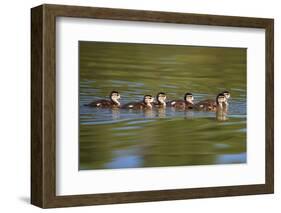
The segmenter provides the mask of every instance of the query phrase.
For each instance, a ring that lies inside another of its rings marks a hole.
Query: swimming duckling
[[[195,104],[195,108],[198,110],[215,111],[216,109],[217,104],[217,100],[207,99],[208,100],[204,100],[199,102]],[[228,105],[228,100],[230,97],[230,93],[228,91],[224,91],[221,93],[219,93],[224,95],[226,99],[224,103],[228,106],[229,104]]]
[[[228,105],[226,95],[225,97],[224,93],[219,93],[217,96],[215,101],[213,100],[207,100],[201,101],[195,104],[194,107],[194,108],[198,110],[211,111],[215,111],[223,109],[227,109]]]
[[[154,98],[150,95],[145,95],[142,102],[136,102],[128,103],[122,106],[122,109],[152,109],[152,104],[154,100]]]
[[[166,106],[166,101],[165,103],[166,98],[166,94],[162,92],[159,92],[156,97],[157,101],[156,103],[153,103],[154,106],[160,108],[165,108]]]
[[[91,107],[105,108],[116,107],[120,107],[120,102],[117,100],[121,98],[120,94],[116,91],[112,91],[109,96],[110,100],[103,99],[101,100],[94,101],[88,104],[85,105]]]
[[[183,109],[192,109],[193,107],[194,102],[193,104],[193,102],[194,98],[192,94],[190,93],[186,93],[184,96],[184,100],[175,100],[168,102],[168,105],[172,107]]]
[[[225,93],[222,93],[218,95],[217,98],[216,116],[216,119],[219,121],[224,121],[228,119],[227,116],[228,106],[227,99],[224,94]]]

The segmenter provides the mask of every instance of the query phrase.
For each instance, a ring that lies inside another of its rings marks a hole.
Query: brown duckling
[[[118,101],[121,97],[119,93],[116,91],[112,91],[110,94],[109,98],[110,100],[103,99],[101,100],[97,100],[92,102],[88,104],[86,104],[86,106],[93,107],[103,108],[107,108],[120,107],[120,102]]]
[[[162,92],[159,92],[156,97],[157,101],[158,102],[153,103],[153,107],[154,106],[158,108],[165,108],[166,106],[166,101],[165,103],[166,98],[166,94]]]
[[[204,100],[199,102],[195,104],[195,108],[198,110],[214,111],[216,110],[217,102],[217,98],[216,100],[208,99],[206,100]],[[228,105],[228,100],[230,97],[230,92],[228,91],[222,91],[224,92],[219,93],[224,95],[226,99],[224,103],[227,107]]]
[[[207,100],[201,101],[194,105],[194,108],[198,110],[209,111],[216,111],[218,110],[227,109],[228,105],[226,95],[225,97],[224,93],[219,93],[217,96],[215,101],[211,100]]]
[[[192,94],[190,93],[186,93],[183,100],[175,100],[168,102],[168,106],[169,106],[182,109],[192,109],[194,104],[193,102],[194,98]]]
[[[141,109],[152,109],[152,104],[154,100],[154,98],[150,95],[145,95],[142,102],[136,102],[128,103],[122,106],[121,108],[124,109],[136,109],[134,110]]]

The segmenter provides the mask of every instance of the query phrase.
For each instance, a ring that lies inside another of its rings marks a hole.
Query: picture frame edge
[[[158,11],[145,11],[149,14],[155,14],[170,15],[179,14],[185,17],[191,16],[195,17],[195,21],[203,17],[211,19],[206,25],[221,26],[231,20],[236,21],[230,26],[243,27],[252,20],[254,24],[249,26],[255,28],[265,28],[266,32],[266,91],[269,96],[266,105],[266,124],[266,183],[255,185],[227,186],[187,189],[179,189],[135,192],[110,193],[104,194],[56,196],[56,167],[55,134],[56,112],[55,108],[56,104],[55,97],[55,33],[56,17],[62,15],[71,16],[71,11],[78,10],[73,17],[85,17],[78,14],[80,10],[102,10],[102,14],[105,10],[116,11],[118,14],[123,11],[143,12],[143,10],[135,10],[108,8],[98,8],[63,5],[44,4],[31,9],[31,204],[43,208],[49,208],[84,205],[95,205],[138,202],[147,202],[167,200],[192,199],[201,198],[274,193],[274,110],[272,110],[274,103],[274,66],[274,19],[230,16],[222,16],[203,14],[175,13]],[[179,190],[186,194],[181,196],[161,197],[150,197],[160,192],[169,193]],[[130,197],[137,193],[142,194],[138,201],[136,198],[130,202]],[[188,192],[205,193],[197,196],[190,196]],[[227,18],[226,22],[220,21],[219,25],[213,20]],[[237,20],[245,20],[241,26],[237,26],[238,24]],[[110,17],[103,14],[97,17],[111,19]],[[113,20],[126,20],[121,17],[115,16]],[[121,200],[116,198],[109,198],[116,195],[121,196]],[[154,17],[155,22],[163,23]],[[206,194],[206,190],[210,190],[211,194]],[[148,198],[143,198],[146,194],[149,194]],[[129,21],[139,21],[134,19],[129,19]],[[251,190],[246,192],[242,188]],[[63,14],[61,10],[67,10]],[[143,21],[150,21],[148,18]],[[89,18],[89,13],[85,18]],[[192,25],[197,23],[190,22]],[[126,194],[130,194],[129,198]]]

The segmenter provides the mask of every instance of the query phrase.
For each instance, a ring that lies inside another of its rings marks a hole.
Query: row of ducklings
[[[192,109],[206,111],[216,111],[220,109],[227,109],[228,105],[228,99],[230,98],[230,94],[227,90],[220,93],[216,96],[215,100],[209,99],[201,101],[194,103],[194,96],[190,93],[186,93],[183,100],[178,100],[166,101],[167,98],[165,93],[161,92],[157,94],[156,98],[156,102],[154,102],[154,98],[150,95],[145,95],[142,101],[138,102],[133,102],[122,105],[120,104],[119,100],[121,97],[118,91],[112,91],[110,94],[109,100],[103,99],[94,101],[85,105],[90,107],[105,108],[110,108],[133,109],[135,110],[140,109],[151,109],[154,107],[159,108],[172,107],[183,110],[190,110]]]

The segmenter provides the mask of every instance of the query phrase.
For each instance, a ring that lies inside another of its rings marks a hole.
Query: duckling
[[[184,100],[175,100],[168,102],[168,105],[172,107],[183,109],[192,109],[194,104],[193,102],[194,98],[192,94],[190,93],[186,93],[184,96]]]
[[[166,101],[165,103],[166,98],[166,94],[162,92],[159,92],[156,97],[157,101],[156,103],[153,103],[153,106],[160,108],[165,108],[166,106]]]
[[[150,95],[145,95],[142,102],[136,102],[128,103],[122,106],[121,108],[124,109],[136,109],[134,110],[141,109],[152,109],[152,104],[154,100],[154,98]]]
[[[227,109],[228,105],[226,95],[225,97],[224,93],[219,93],[217,96],[215,101],[213,100],[207,100],[201,101],[195,104],[194,107],[194,108],[198,110],[211,111],[216,111],[218,110]]]
[[[101,100],[97,100],[92,102],[88,104],[86,104],[86,106],[93,107],[103,108],[107,108],[120,107],[120,102],[118,101],[121,97],[119,93],[116,91],[112,91],[109,96],[110,100],[103,99]]]
[[[195,108],[198,110],[208,110],[212,111],[216,110],[217,102],[217,100],[207,99],[208,100],[204,100],[199,102],[195,104]],[[224,92],[219,93],[224,95],[226,99],[224,103],[228,106],[229,104],[228,105],[228,100],[230,97],[230,92],[226,91],[222,91]]]
[[[220,93],[217,97],[217,101],[216,114],[216,119],[219,121],[224,121],[228,119],[227,116],[228,107],[227,98],[224,93]]]

